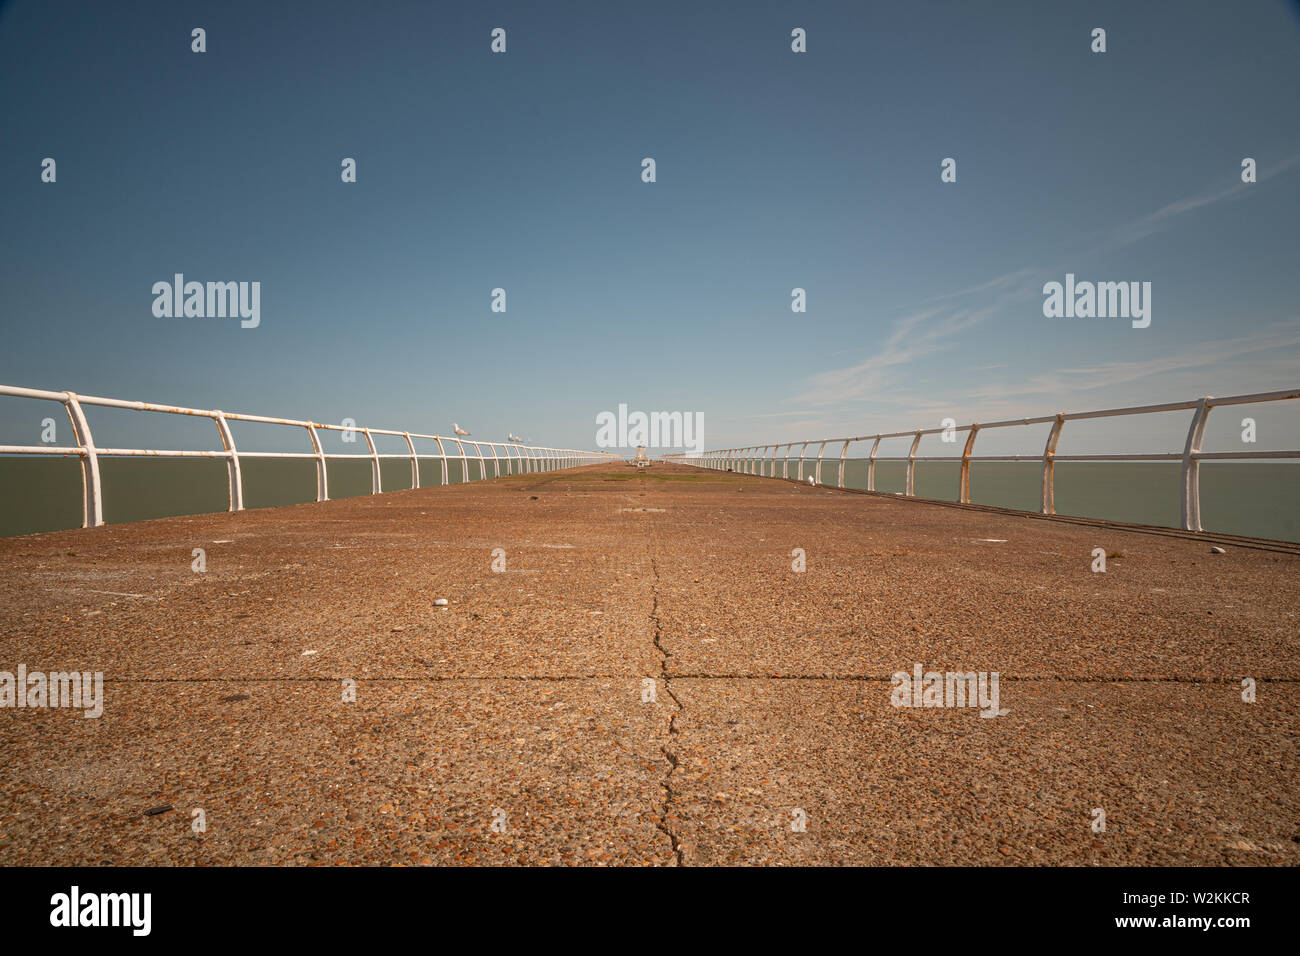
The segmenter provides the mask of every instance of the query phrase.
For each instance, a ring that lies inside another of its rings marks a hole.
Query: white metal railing
[[[1199,487],[1200,462],[1210,460],[1232,460],[1300,458],[1300,450],[1277,450],[1204,453],[1201,448],[1209,413],[1213,407],[1272,402],[1300,398],[1300,389],[1215,398],[1210,396],[1181,402],[1100,410],[1022,419],[850,437],[768,444],[685,454],[664,455],[667,459],[709,468],[776,477],[777,451],[785,447],[781,478],[790,478],[791,448],[800,445],[796,479],[803,482],[808,446],[818,446],[812,478],[820,485],[823,459],[827,446],[842,443],[839,454],[837,487],[843,488],[847,453],[851,443],[874,440],[868,460],[867,490],[875,492],[875,466],[877,461],[907,461],[904,496],[913,496],[916,461],[960,461],[958,502],[970,503],[970,463],[974,461],[1039,461],[1042,467],[1040,513],[1055,514],[1054,463],[1060,461],[1182,461],[1181,519],[1184,530],[1202,531]],[[1058,455],[1056,451],[1065,421],[1103,418],[1194,409],[1182,453],[1078,455]],[[999,455],[977,456],[972,454],[977,435],[992,428],[1052,424],[1042,455]],[[968,433],[961,456],[916,456],[923,435],[964,432]],[[881,439],[912,437],[908,456],[878,456]]]
[[[448,458],[443,441],[456,443],[463,481],[468,481],[468,459],[464,446],[473,446],[480,464],[480,477],[488,478],[488,462],[492,462],[495,477],[501,477],[501,462],[505,460],[507,474],[547,471],[620,458],[615,454],[509,443],[472,441],[456,436],[449,437],[405,431],[316,423],[307,421],[79,395],[69,391],[60,392],[0,385],[0,395],[58,402],[64,406],[72,426],[76,445],[0,445],[0,455],[49,455],[80,457],[83,481],[83,527],[104,525],[99,459],[105,457],[221,458],[227,461],[230,511],[244,510],[240,460],[246,458],[315,459],[318,501],[328,500],[328,477],[326,464],[329,459],[370,459],[372,494],[382,493],[380,461],[385,458],[410,459],[413,488],[420,488],[419,458],[441,458],[441,484],[448,484]],[[83,406],[96,406],[210,418],[216,424],[222,445],[222,450],[196,451],[96,447]],[[305,428],[313,450],[309,452],[238,452],[229,425],[231,420]],[[318,432],[323,430],[359,433],[364,437],[368,451],[362,454],[324,452]],[[374,444],[374,435],[404,437],[409,452],[380,454]],[[438,455],[417,455],[413,439],[433,440],[438,446]],[[490,457],[483,455],[484,444],[493,451]]]

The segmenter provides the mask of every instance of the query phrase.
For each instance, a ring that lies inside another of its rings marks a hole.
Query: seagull
[[[457,423],[453,422],[453,427],[454,433],[458,436],[469,436],[470,432],[461,428]]]

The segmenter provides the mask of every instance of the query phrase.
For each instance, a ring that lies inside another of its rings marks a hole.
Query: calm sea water
[[[227,466],[223,460],[185,459],[100,459],[104,520],[113,523],[227,510],[228,504]],[[80,527],[82,486],[80,462],[74,458],[0,457],[0,537]],[[259,508],[316,501],[316,464],[310,459],[244,459],[241,463],[245,508]],[[336,460],[327,463],[330,498],[342,498],[369,494],[372,485],[369,460]],[[386,459],[381,460],[381,483],[385,491],[411,488],[410,460]],[[441,458],[419,458],[421,486],[437,485],[441,480]],[[448,460],[448,484],[462,481],[460,460]],[[479,462],[468,461],[469,480],[481,479]],[[487,475],[495,474],[489,462]]]
[[[1063,462],[1056,464],[1056,513],[1172,527],[1180,525],[1180,465],[1175,462]],[[1300,464],[1211,462],[1201,465],[1202,522],[1208,530],[1300,542]],[[111,523],[225,510],[227,506],[227,471],[221,460],[101,459],[105,520]],[[74,459],[43,459],[0,456],[0,537],[81,526],[80,464]],[[309,460],[246,459],[241,463],[246,508],[315,501],[315,463]],[[1040,500],[1040,466],[1033,462],[977,462],[972,464],[971,499],[979,503],[1037,512]],[[960,467],[956,462],[921,462],[916,465],[915,495],[955,501]],[[327,464],[331,499],[370,493],[370,463],[363,460],[340,460]],[[410,488],[410,462],[394,459],[381,461],[382,486],[387,490]],[[876,489],[901,493],[905,480],[905,462],[877,462]],[[865,489],[868,465],[863,459],[846,461],[845,485]],[[420,458],[421,483],[427,487],[441,481],[441,459]],[[835,484],[837,462],[823,463],[823,482]],[[450,484],[461,481],[459,460],[447,463]],[[469,462],[469,480],[480,479],[478,462]]]
[[[1055,467],[1055,507],[1058,514],[1179,528],[1181,462],[1058,462]],[[1202,524],[1209,531],[1300,542],[1300,464],[1265,462],[1206,462],[1201,465],[1200,488]],[[1036,462],[973,462],[971,466],[971,501],[977,503],[1037,512],[1041,502],[1041,465]],[[913,490],[918,497],[957,500],[960,468],[958,462],[917,462]],[[905,489],[906,462],[876,462],[876,491],[901,492]],[[850,459],[845,466],[845,486],[866,489],[868,462]],[[836,482],[838,461],[823,461],[822,482],[832,485]],[[804,476],[812,474],[813,463],[805,463]]]

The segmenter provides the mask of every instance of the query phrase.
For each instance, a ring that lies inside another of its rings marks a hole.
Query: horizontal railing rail
[[[454,443],[458,452],[449,457],[460,460],[462,481],[469,481],[467,446],[473,446],[483,479],[491,461],[495,477],[501,477],[501,462],[506,462],[506,475],[554,470],[621,458],[616,454],[504,442],[473,441],[468,438],[348,425],[333,425],[293,419],[80,395],[70,391],[53,391],[0,385],[0,395],[57,402],[64,407],[72,427],[75,445],[0,445],[0,455],[42,455],[75,456],[81,460],[83,485],[83,527],[103,525],[103,498],[99,459],[109,457],[218,458],[227,461],[230,512],[244,510],[241,458],[313,459],[316,463],[317,501],[329,501],[327,463],[330,459],[365,459],[371,462],[371,494],[382,494],[381,459],[410,460],[412,488],[420,488],[419,458],[441,458],[441,485],[448,484],[448,454],[443,442]],[[84,408],[93,406],[209,418],[216,424],[222,446],[220,450],[174,450],[96,447]],[[229,422],[248,422],[305,428],[313,449],[309,452],[266,452],[238,451]],[[319,431],[337,431],[363,435],[367,453],[339,453],[323,451]],[[408,450],[404,453],[379,453],[373,440],[376,435],[403,437]],[[418,454],[413,443],[416,439],[434,441],[439,449],[436,455]],[[493,452],[489,457],[483,454],[485,444]]]
[[[852,443],[873,441],[868,461],[867,491],[875,491],[875,466],[878,461],[906,461],[904,496],[914,496],[915,463],[919,461],[960,462],[957,501],[970,504],[970,464],[977,461],[1033,461],[1042,463],[1040,514],[1055,514],[1054,463],[1062,461],[1182,461],[1181,522],[1184,530],[1202,531],[1199,482],[1201,461],[1300,458],[1300,450],[1205,452],[1201,450],[1209,412],[1216,407],[1275,402],[1300,398],[1300,389],[1221,397],[1205,397],[1180,402],[1058,414],[1048,416],[847,437],[792,441],[691,453],[664,455],[665,459],[720,470],[776,477],[777,461],[782,461],[782,478],[790,479],[791,449],[800,446],[796,480],[803,482],[805,461],[815,461],[811,480],[820,485],[825,448],[839,444],[837,487],[843,488],[847,452]],[[1060,455],[1056,452],[1065,422],[1072,421],[1189,410],[1194,410],[1182,453]],[[1042,455],[973,455],[977,435],[994,428],[1052,424]],[[967,434],[962,454],[947,456],[917,456],[920,443],[925,434]],[[913,438],[908,456],[879,456],[880,441],[893,438]],[[816,458],[810,459],[807,453],[810,446],[817,448]],[[776,456],[782,447],[786,450],[783,460]]]

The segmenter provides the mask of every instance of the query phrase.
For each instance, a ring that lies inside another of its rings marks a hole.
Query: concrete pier
[[[642,471],[618,464],[258,511],[178,518],[0,540],[0,672],[102,672],[103,716],[43,706],[0,710],[0,864],[1127,864],[1296,865],[1300,860],[1300,558],[1295,547],[1234,543],[1215,555],[1204,538],[969,509],[658,464]],[[922,671],[998,673],[998,717],[982,717],[977,707],[895,707],[893,673]],[[1105,573],[1092,571],[1096,547],[1107,552]]]

